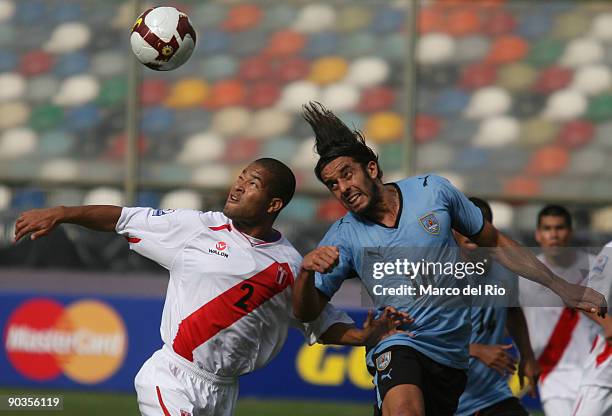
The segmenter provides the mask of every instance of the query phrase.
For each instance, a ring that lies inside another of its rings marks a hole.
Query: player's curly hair
[[[342,156],[349,156],[364,167],[371,161],[377,162],[378,168],[378,177],[382,178],[382,171],[378,162],[378,155],[365,143],[365,139],[361,131],[357,130],[352,130],[347,126],[332,112],[327,109],[320,103],[315,101],[311,101],[303,106],[303,117],[309,123],[313,130],[315,135],[315,148],[320,157],[315,168],[315,174],[320,181],[322,181],[321,174],[322,169],[330,162],[335,159]]]
[[[291,200],[295,192],[296,184],[296,179],[290,168],[282,162],[273,158],[261,158],[254,161],[253,164],[256,164],[264,168],[275,179],[269,183],[270,193],[272,197],[282,198],[283,208],[287,206]]]

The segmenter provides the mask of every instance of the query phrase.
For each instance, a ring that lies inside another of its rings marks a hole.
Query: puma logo
[[[422,186],[424,187],[427,187],[428,183],[428,177],[431,175],[427,175],[424,177],[418,178],[421,179],[423,180]]]
[[[386,378],[388,378],[390,381],[392,378],[391,374],[392,370],[391,368],[387,374],[381,374],[381,381],[382,381]]]

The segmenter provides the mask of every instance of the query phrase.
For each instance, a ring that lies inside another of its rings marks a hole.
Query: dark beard
[[[383,191],[382,193],[380,188],[376,186],[375,182],[373,182],[372,186],[369,190],[371,196],[369,201],[367,205],[363,208],[359,214],[368,217],[372,218],[376,218],[377,207],[382,203],[383,199],[384,185],[382,189]]]

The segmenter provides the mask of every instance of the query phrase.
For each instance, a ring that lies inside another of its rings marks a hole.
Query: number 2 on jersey
[[[241,290],[246,291],[246,294],[237,301],[234,305],[248,312],[249,308],[248,304],[245,302],[249,299],[250,299],[253,293],[254,289],[253,285],[249,283],[245,283],[239,287]]]

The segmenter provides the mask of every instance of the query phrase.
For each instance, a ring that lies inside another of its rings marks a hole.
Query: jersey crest
[[[376,367],[378,371],[383,371],[387,368],[391,361],[391,351],[387,351],[382,354],[376,358]]]
[[[419,218],[419,221],[425,230],[427,232],[434,235],[438,235],[440,231],[440,223],[436,217],[433,213],[429,213]]]

